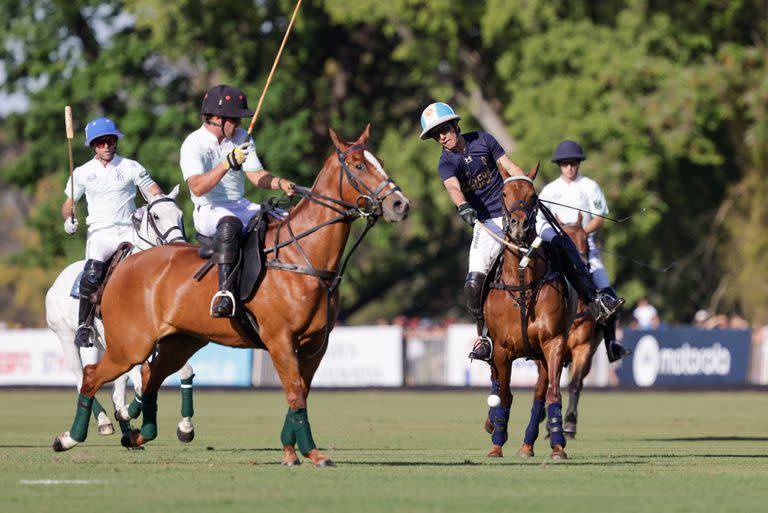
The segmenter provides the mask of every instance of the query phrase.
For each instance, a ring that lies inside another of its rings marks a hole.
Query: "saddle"
[[[89,297],[89,302],[96,307],[92,309],[91,316],[101,318],[101,313],[100,304],[106,286],[115,269],[131,252],[133,248],[133,244],[126,242],[121,242],[118,246],[114,253],[106,262],[106,267],[105,276],[96,292],[92,293]],[[73,285],[70,291],[70,296],[76,299],[80,297],[79,293],[80,289],[79,285],[83,272],[82,270],[77,276]]]

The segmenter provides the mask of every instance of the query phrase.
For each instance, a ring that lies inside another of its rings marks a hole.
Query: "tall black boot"
[[[632,351],[630,349],[625,347],[616,340],[616,326],[617,322],[615,316],[608,318],[603,326],[603,331],[604,341],[609,362],[614,362],[622,358],[630,355]],[[608,288],[603,291],[611,297],[615,297],[616,295],[612,288]]]
[[[477,359],[484,361],[490,361],[492,354],[492,343],[489,337],[484,334],[484,320],[482,296],[484,282],[486,277],[486,273],[472,272],[467,275],[464,287],[464,292],[469,312],[475,319],[477,324],[478,338],[475,342],[472,350],[468,356],[471,360]]]
[[[90,299],[91,295],[97,291],[103,279],[105,265],[102,261],[87,259],[80,281],[79,288],[79,298],[80,296],[78,319],[78,327],[75,336],[74,342],[76,346],[85,348],[93,346],[92,340],[93,332],[91,311],[93,307]]]
[[[230,317],[234,315],[234,297],[229,287],[226,286],[226,281],[232,271],[233,264],[218,263],[218,276],[219,290],[214,296],[211,308],[211,317]]]
[[[601,324],[621,309],[625,302],[624,298],[615,298],[602,291],[598,291],[594,285],[587,265],[582,261],[577,249],[570,238],[559,233],[550,241],[561,258],[561,269],[578,294],[588,305],[596,321]]]

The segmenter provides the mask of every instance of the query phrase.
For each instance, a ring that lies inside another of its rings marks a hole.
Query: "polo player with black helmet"
[[[241,118],[253,116],[253,111],[248,108],[245,94],[237,88],[226,85],[216,85],[205,94],[201,105],[202,126],[187,136],[180,150],[180,166],[195,206],[193,215],[195,230],[204,236],[213,237],[218,263],[219,291],[214,295],[211,304],[211,317],[230,317],[234,315],[235,301],[228,279],[233,271],[239,251],[240,238],[245,227],[250,220],[260,209],[260,205],[251,202],[244,197],[244,181],[246,177],[257,188],[280,190],[291,196],[296,186],[292,181],[274,176],[263,167],[256,153],[254,139],[240,126]]]
[[[142,165],[133,160],[122,157],[116,153],[118,140],[124,137],[112,120],[104,116],[90,121],[85,125],[85,146],[93,148],[95,154],[93,159],[74,169],[65,189],[66,198],[60,210],[65,219],[64,228],[67,234],[74,234],[78,227],[78,220],[71,215],[75,203],[85,194],[88,210],[87,223],[86,261],[79,285],[80,304],[77,329],[74,343],[79,347],[91,347],[93,335],[90,295],[97,291],[105,276],[105,263],[113,254],[121,242],[132,241],[133,232],[132,215],[136,209],[135,198],[137,186],[151,195],[161,195],[162,191]]]
[[[483,283],[490,268],[502,249],[502,245],[482,228],[481,224],[500,238],[504,237],[502,226],[503,204],[501,196],[504,180],[498,168],[503,168],[509,176],[524,176],[523,170],[509,159],[495,138],[487,133],[479,131],[462,134],[458,122],[461,118],[450,106],[442,102],[435,102],[425,108],[421,116],[421,140],[432,138],[443,146],[438,168],[440,177],[460,217],[474,229],[470,248],[468,272],[465,282],[464,291],[469,312],[476,319],[479,337],[469,355],[470,359],[490,360],[492,356],[492,341],[483,334],[484,319],[482,297]],[[602,292],[598,292],[593,285],[587,269],[583,264],[573,243],[569,238],[553,237],[546,239],[551,234],[542,234],[542,238],[552,244],[572,264],[564,266],[563,272],[583,299],[603,316],[611,315],[622,306],[623,300],[619,301]]]
[[[599,250],[595,242],[595,235],[603,224],[603,216],[609,213],[607,203],[602,191],[597,182],[579,173],[580,164],[587,158],[581,146],[574,141],[566,140],[558,143],[551,160],[558,165],[561,176],[545,186],[538,197],[560,221],[567,223],[577,223],[580,211],[583,228],[588,235],[589,250],[588,259],[588,266],[594,286],[599,290],[618,300],[617,294],[611,286],[609,278],[601,259]],[[612,315],[603,324],[603,333],[608,359],[612,362],[630,354],[630,350],[616,341],[616,318]],[[541,233],[546,233],[548,238],[566,236],[557,234],[541,212],[537,220],[537,230]]]

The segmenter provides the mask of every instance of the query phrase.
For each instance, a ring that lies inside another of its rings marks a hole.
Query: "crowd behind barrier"
[[[699,312],[692,325],[674,326],[652,320],[650,324],[641,324],[633,317],[619,333],[621,341],[635,352],[628,359],[609,365],[602,345],[596,351],[591,371],[585,383],[586,387],[729,387],[753,385],[768,385],[768,325],[751,329],[737,316],[705,315]],[[405,387],[442,387],[489,386],[489,367],[483,362],[470,363],[467,354],[476,335],[474,324],[459,323],[454,319],[439,320],[401,317],[388,321],[381,320],[375,326],[339,326],[332,332],[326,354],[312,385],[318,388]],[[72,386],[75,382],[64,363],[60,342],[48,329],[0,329],[0,386]],[[192,358],[196,386],[237,387],[279,387],[279,381],[266,351],[244,350],[209,344]],[[518,387],[532,386],[536,379],[535,362],[519,359],[513,364],[512,385]],[[178,375],[168,377],[166,385],[178,384]],[[564,369],[562,383],[567,384],[570,374]]]

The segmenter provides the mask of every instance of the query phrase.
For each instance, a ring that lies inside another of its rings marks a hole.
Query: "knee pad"
[[[225,216],[219,220],[214,238],[214,251],[218,256],[218,263],[233,263],[237,260],[239,249],[239,242],[243,226],[239,218],[232,216]]]
[[[466,278],[464,286],[464,292],[468,310],[476,318],[482,318],[482,290],[486,275],[485,273],[475,272],[469,272]]]
[[[98,286],[103,280],[106,267],[105,263],[98,260],[88,259],[85,264],[81,280],[81,286],[85,285],[87,287],[89,286],[94,287]]]

